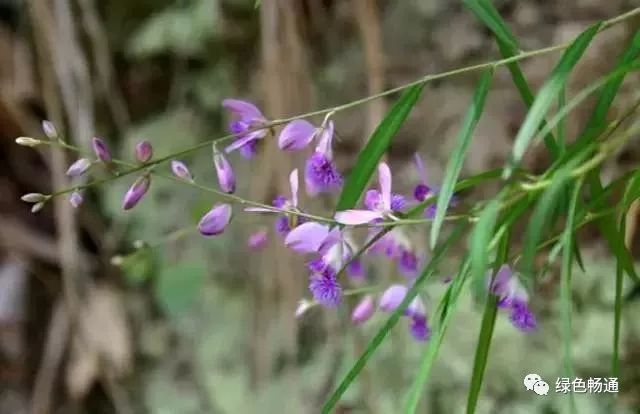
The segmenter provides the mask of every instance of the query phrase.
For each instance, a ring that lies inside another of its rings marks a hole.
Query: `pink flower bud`
[[[260,230],[250,235],[247,243],[249,248],[253,250],[260,250],[266,246],[267,240],[267,230]]]
[[[217,174],[218,180],[220,187],[223,191],[227,193],[231,193],[235,192],[236,186],[236,182],[234,173],[231,166],[227,160],[222,153],[215,153],[213,159]]]
[[[190,172],[186,165],[182,162],[174,160],[171,163],[171,169],[173,174],[179,178],[190,181],[192,180],[192,177]]]
[[[69,197],[69,201],[71,205],[75,208],[77,208],[82,204],[84,199],[83,198],[82,194],[78,191],[73,191]]]
[[[390,312],[396,309],[402,302],[407,293],[408,289],[403,285],[396,284],[392,285],[384,291],[379,301],[379,307],[382,311],[386,312]]]
[[[145,175],[138,178],[131,186],[128,190],[124,197],[122,207],[124,210],[128,210],[136,206],[146,193],[150,185],[150,175]]]
[[[351,315],[351,319],[354,324],[359,325],[364,323],[371,318],[375,310],[373,297],[369,295],[364,297],[354,309]]]
[[[136,158],[139,162],[144,163],[148,162],[153,156],[153,149],[151,143],[147,140],[143,140],[137,144],[135,148],[135,152]]]
[[[99,160],[105,163],[110,163],[112,160],[112,156],[110,151],[105,142],[101,138],[95,137],[92,140],[92,144],[93,150]]]
[[[214,236],[223,233],[231,218],[232,212],[232,207],[228,204],[217,204],[207,213],[203,216],[198,225],[198,228],[201,234],[205,236]]]
[[[81,175],[85,173],[90,167],[92,163],[89,159],[85,158],[80,158],[71,165],[66,172],[66,175],[72,177],[76,177]]]
[[[55,127],[52,122],[45,120],[43,121],[42,122],[42,128],[46,136],[50,139],[56,139],[58,136],[57,131]]]

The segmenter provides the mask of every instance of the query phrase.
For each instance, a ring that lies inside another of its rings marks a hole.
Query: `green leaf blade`
[[[388,149],[394,137],[417,102],[423,90],[424,84],[418,84],[404,91],[398,100],[375,130],[364,149],[359,154],[355,166],[346,181],[337,204],[336,211],[340,211],[352,208],[356,205],[382,157]]]
[[[456,146],[447,165],[442,186],[438,195],[436,207],[436,212],[430,235],[430,243],[432,247],[436,244],[439,232],[443,223],[447,209],[453,195],[454,189],[462,168],[463,163],[476,126],[484,109],[484,106],[493,75],[493,70],[491,69],[484,72],[475,91],[472,102],[466,113],[462,127],[457,137]]]

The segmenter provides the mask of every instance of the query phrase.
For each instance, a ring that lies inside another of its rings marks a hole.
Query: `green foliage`
[[[170,316],[178,316],[188,310],[194,303],[202,289],[205,276],[205,269],[203,264],[184,261],[176,264],[162,266],[162,270],[158,275],[155,286],[155,298]]]
[[[446,167],[443,183],[438,196],[435,218],[431,228],[430,239],[430,244],[432,248],[436,245],[439,232],[452,197],[455,184],[458,180],[468,148],[476,126],[484,109],[484,106],[493,75],[493,70],[489,69],[482,76],[479,82],[473,97],[472,102],[467,111],[461,128],[456,141],[456,146]]]
[[[354,207],[364,191],[380,160],[388,149],[394,137],[402,125],[420,96],[424,86],[423,83],[406,89],[373,133],[366,146],[360,153],[353,169],[347,178],[337,204],[336,211],[346,210]]]
[[[142,27],[141,26],[130,41],[129,53],[136,57],[147,57],[163,53],[173,53],[183,57],[201,55],[206,45],[214,38],[217,33],[220,16],[218,0],[186,0],[183,4],[169,7],[152,15]]]

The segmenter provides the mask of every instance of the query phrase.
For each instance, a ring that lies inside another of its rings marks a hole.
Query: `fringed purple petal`
[[[391,203],[391,210],[395,212],[399,212],[403,210],[406,204],[406,200],[404,196],[400,194],[392,194]]]
[[[325,270],[325,271],[319,274],[315,273],[310,276],[309,289],[315,300],[323,306],[330,308],[338,307],[341,301],[342,291],[341,287],[336,278],[335,272]]]
[[[288,218],[285,216],[280,216],[282,217],[278,217],[275,221],[274,226],[276,233],[282,236],[286,236],[289,232],[291,229],[290,227]]]
[[[418,259],[417,255],[413,252],[402,248],[397,263],[399,272],[406,277],[411,278],[416,278],[418,271]]]
[[[511,305],[511,312],[510,319],[514,326],[523,332],[531,332],[537,329],[537,323],[536,319],[534,315],[529,308],[527,303],[522,301],[514,300]]]
[[[305,166],[305,181],[307,193],[312,196],[322,193],[331,192],[340,188],[343,181],[342,176],[338,171],[332,161],[320,152],[316,152],[307,159]]]
[[[356,280],[363,280],[366,275],[365,269],[361,259],[356,257],[355,259],[351,260],[347,266],[346,272],[349,277]]]

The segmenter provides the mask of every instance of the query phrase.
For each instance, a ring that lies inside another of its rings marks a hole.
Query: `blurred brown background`
[[[457,0],[263,0],[257,8],[252,0],[0,0],[0,413],[315,413],[383,320],[379,316],[361,330],[350,327],[343,314],[313,310],[298,322],[292,317],[298,301],[306,292],[305,269],[274,239],[262,253],[249,253],[245,246],[247,235],[259,226],[271,227],[271,221],[239,215],[222,237],[207,241],[188,229],[213,202],[211,196],[156,179],[149,195],[133,212],[120,211],[120,198],[132,180],[125,178],[85,193],[85,204],[76,211],[62,197],[34,216],[19,197],[26,192],[48,193],[69,186],[64,173],[74,154],[16,146],[16,136],[41,137],[40,120],[49,118],[72,143],[86,149],[93,135],[105,137],[119,158],[131,160],[133,145],[142,138],[150,140],[158,157],[225,133],[227,119],[219,103],[225,96],[254,100],[271,119],[343,103],[411,81],[418,77],[499,57],[491,36]],[[555,282],[553,278],[538,290],[541,331],[525,338],[506,323],[499,324],[478,413],[562,412],[566,405],[561,397],[542,399],[522,391],[522,377],[533,369],[548,379],[561,374]],[[409,162],[417,150],[425,157],[431,181],[438,183],[462,115],[469,102],[477,74],[431,82],[388,153],[397,190],[409,191],[417,178]],[[581,238],[589,267],[576,286],[575,372],[582,377],[607,375],[610,357],[614,267],[604,247],[587,233]],[[530,50],[568,41],[594,21],[613,17],[640,5],[635,0],[594,0],[538,1],[495,0],[496,6],[521,40],[521,48]],[[342,402],[339,412],[398,413],[422,349],[398,328]],[[420,412],[457,413],[463,410],[479,321],[478,310],[468,298],[448,335]],[[497,74],[463,174],[501,166],[526,111],[505,69]],[[616,404],[603,396],[579,397],[580,413],[632,412],[640,406],[640,324],[631,316],[640,310],[634,301],[625,310],[623,342],[624,378]],[[239,194],[264,203],[288,190],[287,175],[304,158],[284,156],[272,143],[255,160],[232,159],[239,181]],[[337,115],[337,163],[347,172],[366,138],[383,116],[392,96]],[[605,73],[639,23],[630,21],[598,35],[571,80],[570,94]],[[558,55],[545,55],[521,63],[533,87],[540,86]],[[198,179],[213,186],[215,180],[208,149],[185,158]],[[629,147],[605,171],[611,177],[637,163],[638,148]],[[613,111],[638,98],[636,75],[628,79]],[[579,107],[568,126],[569,134],[577,132],[589,110]],[[546,167],[544,153],[533,151],[526,162],[535,171]],[[330,208],[332,200],[302,200],[317,211]],[[429,292],[435,304],[443,288],[436,283]],[[135,240],[147,241],[153,248],[136,249]],[[471,201],[481,193],[465,195]]]

